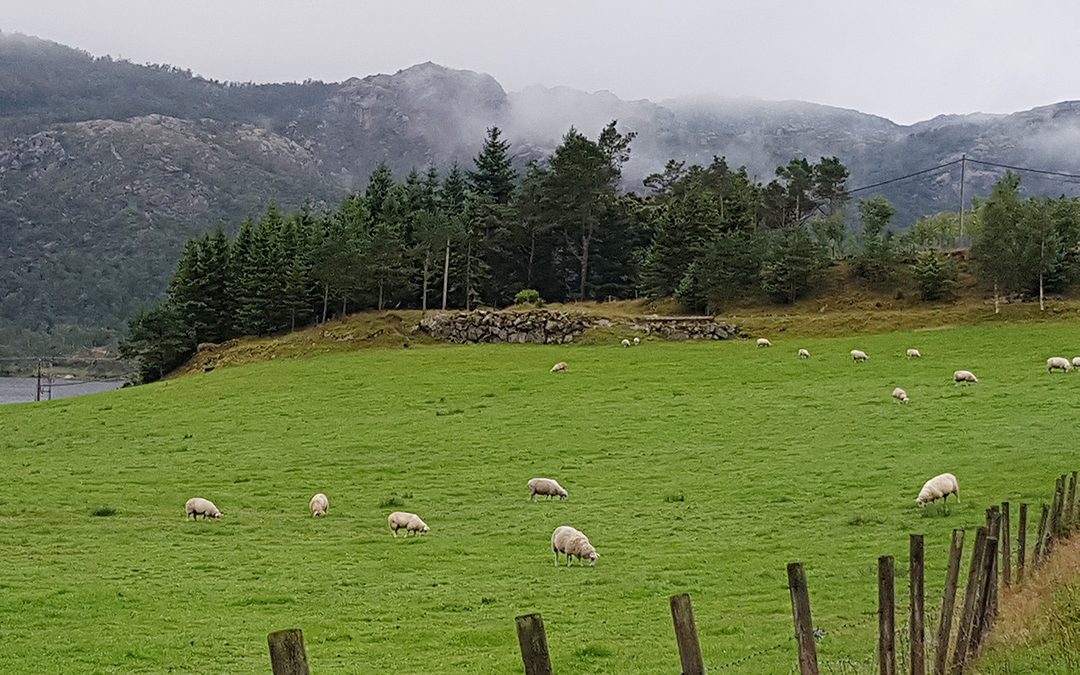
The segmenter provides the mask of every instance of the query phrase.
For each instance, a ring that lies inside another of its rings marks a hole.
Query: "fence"
[[[927,643],[925,613],[924,580],[925,560],[923,535],[910,534],[909,613],[906,633],[896,627],[895,562],[891,555],[878,558],[878,629],[877,664],[880,675],[898,675],[898,635],[911,675],[926,675],[929,663],[932,675],[961,675],[970,669],[997,617],[1000,585],[1021,585],[1026,575],[1045,564],[1056,542],[1067,537],[1080,525],[1080,506],[1076,498],[1078,471],[1058,476],[1050,505],[1043,502],[1030,562],[1027,557],[1029,503],[1020,504],[1017,527],[1016,567],[1013,575],[1010,502],[988,508],[985,525],[977,527],[960,614],[955,612],[965,534],[963,529],[953,529],[938,626],[931,643]],[[804,565],[794,561],[786,567],[795,633],[778,643],[711,670],[724,670],[794,643],[800,675],[820,674],[816,643],[825,633],[814,627]],[[685,593],[669,599],[682,675],[702,675],[706,672],[690,597]],[[542,615],[530,614],[516,617],[517,634],[525,675],[552,675],[553,671]],[[301,629],[290,629],[269,634],[268,643],[273,675],[311,675]],[[865,672],[869,664],[844,661],[840,665]]]

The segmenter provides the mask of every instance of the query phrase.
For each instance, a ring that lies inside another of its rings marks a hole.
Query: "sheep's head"
[[[222,516],[221,512],[217,512],[211,515],[212,518],[219,520],[223,517]]]
[[[419,531],[423,533],[429,533],[430,529],[428,525],[424,524],[420,529]]]
[[[560,495],[560,499],[565,501],[569,499],[569,497],[568,493],[565,489],[561,491]]]
[[[586,555],[586,557],[589,561],[590,566],[595,566],[597,559],[601,556],[593,549],[591,552]]]
[[[917,506],[920,508],[925,508],[927,504],[926,500],[924,500],[921,496],[916,499]]]

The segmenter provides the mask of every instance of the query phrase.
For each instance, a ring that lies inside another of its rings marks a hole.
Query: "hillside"
[[[1065,102],[1011,115],[946,116],[905,127],[876,116],[809,103],[715,98],[625,101],[608,92],[588,93],[560,87],[532,87],[508,94],[491,76],[424,63],[397,72],[350,79],[342,83],[236,84],[204,79],[179,68],[134,65],[21,35],[0,34],[0,323],[0,344],[12,352],[54,351],[70,344],[107,343],[136,309],[161,295],[185,238],[223,223],[230,229],[274,199],[286,209],[334,203],[365,184],[370,171],[384,159],[400,174],[429,163],[469,165],[489,124],[505,127],[519,164],[546,156],[571,124],[593,136],[611,118],[638,134],[624,176],[630,190],[670,158],[700,163],[725,154],[732,166],[746,165],[754,177],[767,181],[776,167],[797,156],[838,156],[850,169],[852,187],[902,175],[968,154],[986,160],[1080,172],[1080,157],[1070,151],[1080,134],[1080,103]],[[882,189],[898,206],[898,225],[958,204],[959,170],[951,170]],[[1024,184],[1029,194],[1076,194],[1077,186],[1031,176]],[[969,194],[986,193],[1001,172],[968,166]]]

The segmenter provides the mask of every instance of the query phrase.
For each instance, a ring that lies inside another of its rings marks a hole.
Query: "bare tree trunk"
[[[341,317],[343,320],[346,314],[347,306],[347,296],[343,295],[342,302],[342,310]]]
[[[324,294],[323,301],[322,318],[321,323],[325,323],[327,319],[328,307],[329,284],[324,284]]]
[[[536,234],[534,230],[530,234],[530,246],[527,273],[527,288],[533,288],[533,280],[532,282],[534,260],[535,256],[535,242]]]
[[[1044,274],[1040,269],[1039,282],[1039,291],[1040,311],[1045,311],[1044,296]]]
[[[1041,243],[1040,256],[1039,292],[1040,311],[1045,311],[1044,296],[1044,268],[1045,246],[1045,235]]]
[[[379,283],[378,305],[378,309],[381,311],[384,305],[384,284],[381,280]]]
[[[999,307],[999,300],[998,285],[995,280],[994,287],[994,310],[995,314],[998,314],[1000,310]]]
[[[442,311],[447,309],[448,281],[450,258],[450,238],[448,237],[446,246],[444,264],[443,288],[442,295]]]
[[[422,317],[426,312],[427,308],[428,286],[429,264],[430,255],[425,255],[422,272]]]
[[[465,304],[466,311],[471,310],[471,240],[467,241],[466,262]]]
[[[290,330],[295,332],[296,324],[296,311],[295,307],[291,309],[291,326]]]
[[[586,299],[586,293],[589,255],[589,251],[591,240],[591,234],[587,235],[583,231],[582,238],[582,250],[580,274],[580,300],[583,301]]]

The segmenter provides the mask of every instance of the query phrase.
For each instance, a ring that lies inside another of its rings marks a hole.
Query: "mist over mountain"
[[[378,163],[386,160],[400,177],[413,167],[469,165],[490,125],[502,126],[520,164],[548,156],[571,124],[593,138],[610,119],[637,135],[624,174],[627,189],[642,191],[641,180],[670,159],[705,164],[718,155],[764,182],[792,158],[837,156],[851,169],[850,188],[889,179],[969,155],[982,160],[1080,173],[1080,102],[1065,102],[1007,115],[948,115],[906,126],[860,112],[803,102],[711,97],[627,101],[607,92],[587,93],[563,87],[534,86],[508,94],[492,76],[424,63],[397,72],[350,79],[340,83],[238,84],[205,79],[177,67],[136,65],[20,35],[0,34],[0,344],[29,346],[40,334],[64,335],[73,343],[106,338],[140,307],[161,294],[185,239],[222,223],[233,231],[243,217],[259,213],[272,199],[286,209],[331,204],[363,186]],[[860,195],[884,194],[898,206],[897,226],[906,227],[918,216],[959,206],[959,165]],[[1076,183],[1025,174],[1027,194],[1072,195],[1080,192]],[[1002,171],[969,163],[966,177],[968,194],[986,194]]]

